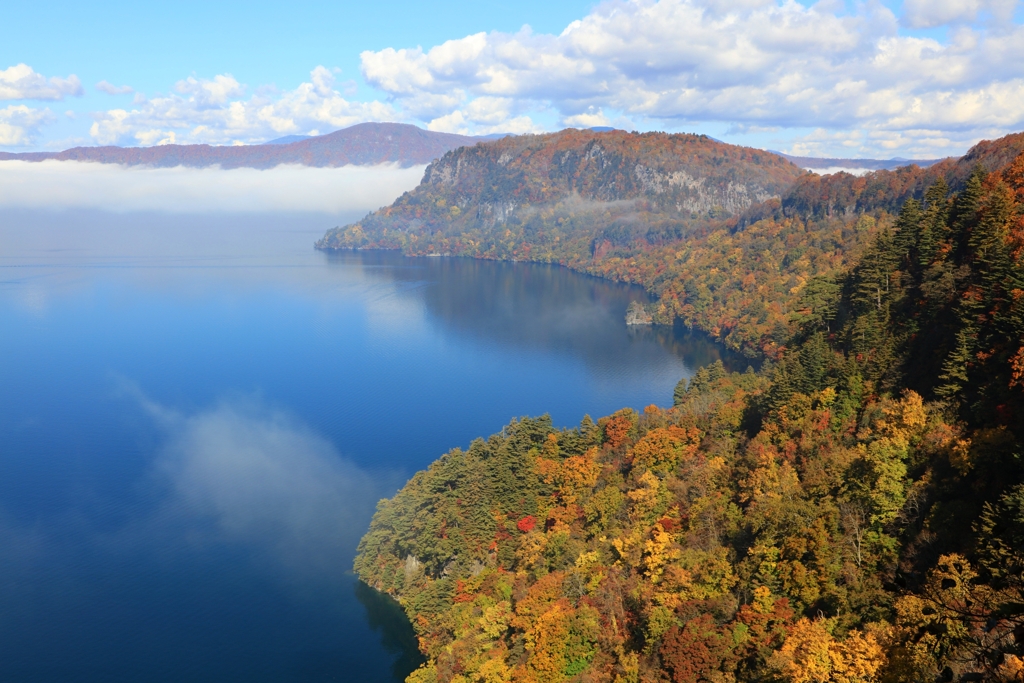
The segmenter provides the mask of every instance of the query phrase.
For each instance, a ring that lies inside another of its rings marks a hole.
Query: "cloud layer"
[[[166,94],[151,96],[101,80],[96,90],[114,95],[135,94],[133,106],[93,112],[88,137],[96,144],[145,145],[176,143],[251,144],[290,134],[319,134],[364,121],[415,122],[434,130],[474,134],[538,132],[564,126],[612,125],[639,129],[693,130],[800,154],[835,156],[912,156],[928,158],[961,153],[974,142],[1024,128],[1024,28],[1019,19],[1020,0],[904,0],[898,12],[879,2],[854,3],[826,0],[809,5],[794,0],[608,0],[555,35],[531,31],[478,33],[426,47],[396,46],[360,54],[363,80],[377,92],[360,100],[354,81],[338,83],[334,71],[318,65],[296,89],[250,88],[229,74],[183,78]],[[46,78],[22,63],[0,72],[0,99],[60,99],[83,92],[77,76]],[[0,115],[0,146],[32,146],[41,127],[56,119],[47,109],[34,114],[9,108]]]
[[[371,211],[390,203],[404,192],[413,189],[420,181],[425,167],[400,168],[395,166],[320,168],[288,165],[266,170],[249,169],[124,167],[120,165],[48,160],[42,162],[0,161],[0,207],[51,208],[89,208],[113,211],[162,211],[180,213],[219,211],[231,212],[298,211],[334,213]]]
[[[399,117],[390,105],[378,101],[360,102],[349,100],[337,89],[334,74],[324,66],[318,66],[310,73],[310,80],[289,91],[279,91],[273,88],[262,88],[247,97],[247,88],[228,73],[209,79],[188,78],[178,82],[171,94],[150,98],[138,94],[132,109],[115,109],[95,114],[89,135],[99,144],[153,145],[174,143],[245,144],[260,143],[270,138],[291,134],[321,134],[361,122],[395,120]]]
[[[365,80],[395,99],[407,111],[428,120],[431,127],[459,132],[493,124],[498,110],[506,119],[551,108],[565,124],[592,125],[623,120],[657,122],[728,122],[736,129],[803,128],[850,132],[845,145],[938,152],[981,136],[1024,127],[1024,27],[1006,22],[1016,2],[909,2],[903,23],[924,27],[953,23],[948,41],[899,34],[900,18],[881,5],[869,3],[848,14],[841,5],[825,2],[808,7],[792,1],[701,2],[697,0],[634,0],[604,4],[556,36],[531,32],[475,34],[428,49],[389,49],[361,54]],[[985,15],[1001,19],[994,29],[964,24]],[[802,152],[821,147],[809,139]]]

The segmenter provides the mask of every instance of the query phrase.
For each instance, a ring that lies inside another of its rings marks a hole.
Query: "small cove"
[[[668,405],[677,380],[723,355],[700,334],[663,328],[627,329],[624,309],[644,291],[545,265],[402,256],[387,252],[319,253],[311,245],[331,219],[320,215],[185,215],[7,212],[0,216],[0,596],[0,664],[7,679],[27,682],[400,680],[416,660],[410,631],[396,605],[355,582],[349,571],[354,550],[378,500],[447,450],[499,430],[514,416],[550,413],[556,425],[572,426],[587,412],[595,418],[625,406]]]

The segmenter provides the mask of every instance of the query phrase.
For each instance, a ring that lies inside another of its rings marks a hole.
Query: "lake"
[[[550,413],[556,425],[573,426],[587,413],[596,418],[625,406],[669,405],[676,381],[721,356],[718,347],[681,329],[627,329],[623,315],[631,299],[648,300],[644,292],[552,266],[439,258],[408,259],[389,252],[320,253],[311,244],[338,220],[320,214],[208,215],[119,214],[4,210],[0,215],[0,679],[26,683],[399,681],[418,662],[411,630],[395,604],[356,582],[350,571],[354,549],[378,501],[447,450],[500,430],[512,417]]]

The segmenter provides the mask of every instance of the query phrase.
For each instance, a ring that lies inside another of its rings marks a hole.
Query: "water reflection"
[[[133,384],[126,389],[156,421],[164,433],[164,445],[154,461],[152,475],[156,484],[170,493],[161,508],[150,518],[137,521],[137,527],[150,538],[187,533],[196,541],[206,532],[205,544],[238,544],[254,550],[260,563],[297,582],[332,580],[340,568],[352,563],[351,551],[368,525],[375,503],[403,482],[398,474],[379,469],[371,472],[360,467],[338,453],[332,444],[281,408],[271,408],[254,396],[235,396],[195,415],[184,415],[147,399]]]
[[[355,593],[366,612],[368,626],[374,631],[380,633],[382,644],[387,651],[394,654],[396,658],[392,666],[392,673],[396,681],[404,681],[407,675],[420,666],[425,660],[418,649],[416,637],[413,628],[400,605],[387,595],[379,592],[358,580],[355,584]]]
[[[631,328],[630,332],[634,340],[651,339],[662,348],[666,349],[675,356],[680,358],[688,369],[697,369],[721,361],[728,372],[743,372],[750,368],[756,370],[760,365],[759,361],[749,358],[725,348],[700,330],[690,329],[679,323],[673,326],[640,326]]]
[[[379,301],[393,296],[423,306],[432,320],[482,343],[555,352],[581,359],[599,371],[630,363],[647,364],[668,350],[683,363],[682,374],[720,358],[730,367],[742,371],[749,361],[716,345],[700,333],[680,328],[627,328],[621,323],[630,300],[651,301],[640,287],[620,285],[551,265],[484,261],[461,258],[405,258],[392,251],[316,253],[310,247],[325,225],[348,220],[353,216],[322,214],[187,215],[173,216],[157,213],[110,214],[96,211],[39,211],[2,209],[0,215],[0,292],[39,314],[55,297],[94,287],[112,278],[166,295],[195,300],[215,291],[249,294],[284,289],[307,299],[330,302],[366,295]],[[401,324],[408,324],[408,307],[404,308]]]
[[[713,342],[705,333],[682,326],[624,326],[625,311],[631,301],[651,302],[651,297],[639,287],[618,285],[602,279],[579,274],[558,265],[498,262],[449,257],[406,258],[389,251],[327,252],[329,262],[344,268],[360,267],[371,277],[403,284],[403,290],[422,288],[421,297],[431,316],[450,329],[486,344],[535,348],[581,358],[595,369],[619,368],[625,363],[648,364],[653,356],[664,356],[665,349],[681,360],[688,371],[721,360],[729,371],[743,371],[752,361]]]

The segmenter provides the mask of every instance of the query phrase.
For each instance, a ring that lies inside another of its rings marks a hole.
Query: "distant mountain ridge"
[[[211,166],[266,169],[282,164],[296,164],[317,167],[395,163],[403,167],[427,164],[454,149],[515,136],[505,133],[471,136],[425,130],[409,124],[389,123],[363,123],[323,135],[288,135],[255,145],[220,146],[203,144],[191,145],[160,145],[149,147],[119,147],[115,146],[77,147],[59,152],[0,152],[0,160],[18,160],[34,162],[49,160],[83,161],[138,166],[168,167],[181,166],[199,168]],[[772,154],[785,158],[802,168],[822,172],[841,170],[890,170],[915,164],[925,168],[942,160],[891,160],[801,157],[768,150]],[[610,127],[592,127],[580,133],[626,133]]]
[[[60,152],[0,153],[0,160],[42,161],[52,159],[160,167],[205,167],[217,165],[223,168],[249,168],[266,169],[282,164],[297,164],[316,167],[330,167],[392,163],[405,167],[427,164],[455,148],[477,144],[486,138],[428,131],[409,124],[389,123],[362,123],[328,134],[288,142],[284,139],[260,145],[228,146],[194,145],[162,145],[150,147],[78,147]]]
[[[817,172],[834,169],[874,171],[879,170],[891,170],[912,165],[917,165],[923,169],[940,162],[944,159],[910,159],[894,158],[886,160],[880,159],[838,158],[823,158],[792,155],[780,152],[774,152],[804,169],[808,169]]]
[[[316,136],[308,135],[289,135],[277,138],[268,141],[262,144],[288,144],[308,139]]]

